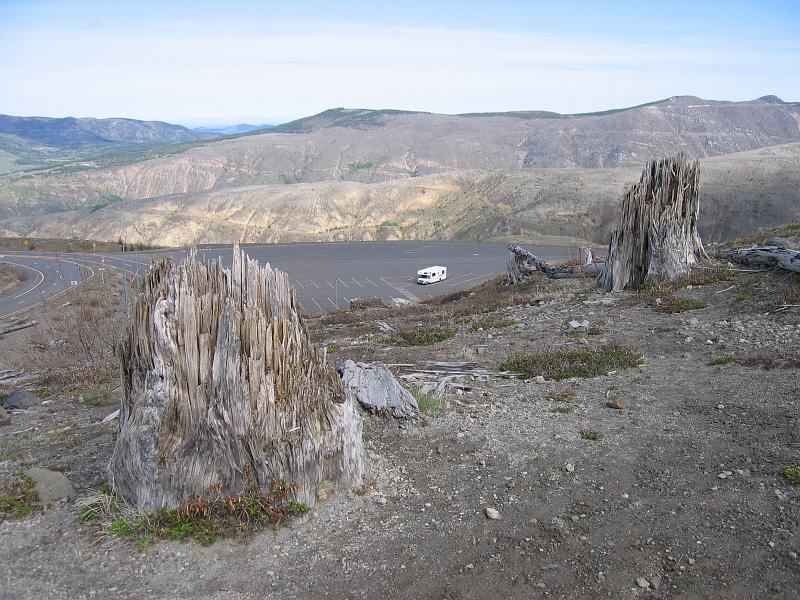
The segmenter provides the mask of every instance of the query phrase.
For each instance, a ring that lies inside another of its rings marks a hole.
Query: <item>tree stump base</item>
[[[142,509],[174,508],[196,497],[214,499],[241,492],[254,485],[266,491],[272,481],[283,480],[294,487],[293,499],[313,506],[318,486],[325,480],[345,489],[361,484],[367,463],[362,443],[362,423],[352,395],[346,391],[336,371],[327,364],[323,353],[313,346],[301,316],[297,299],[286,274],[249,259],[236,245],[230,270],[213,261],[207,264],[199,261],[194,250],[177,266],[167,259],[153,266],[144,279],[134,303],[128,331],[119,349],[123,395],[119,417],[119,430],[109,468],[109,481],[118,495]]]

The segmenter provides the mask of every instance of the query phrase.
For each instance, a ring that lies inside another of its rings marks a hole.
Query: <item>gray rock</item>
[[[486,517],[491,520],[499,520],[501,517],[500,512],[495,509],[490,507],[486,507],[484,512],[485,512]]]
[[[637,578],[636,582],[639,587],[645,589],[650,587],[650,583],[646,578],[642,577],[638,578]]]
[[[590,327],[590,321],[583,319],[585,320],[571,320],[564,328],[565,333],[587,333]]]
[[[607,406],[618,410],[622,410],[627,408],[627,399],[623,396],[618,396],[613,399],[607,403]]]
[[[389,370],[382,364],[378,362],[368,363],[357,363],[351,360],[346,360],[337,370],[342,378],[344,385],[354,392],[359,402],[364,408],[377,413],[390,414],[397,418],[410,418],[419,415],[419,407],[416,400],[410,392],[401,386]]]
[[[33,406],[41,404],[41,399],[33,393],[26,391],[19,391],[6,398],[3,403],[3,408],[8,410],[21,409],[27,409]]]
[[[63,473],[35,467],[24,472],[35,480],[35,488],[40,502],[47,503],[63,499],[71,501],[75,498],[75,492],[71,483]]]

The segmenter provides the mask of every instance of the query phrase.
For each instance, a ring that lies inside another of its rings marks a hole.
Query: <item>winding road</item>
[[[244,245],[243,249],[252,257],[287,272],[291,277],[303,310],[310,314],[322,313],[335,308],[346,308],[352,298],[379,297],[386,299],[399,298],[414,301],[471,287],[504,271],[509,255],[505,245],[461,242],[355,242],[263,245]],[[148,270],[151,260],[163,256],[170,256],[177,261],[186,254],[184,250],[160,250],[144,252],[94,254],[0,251],[0,262],[29,273],[28,279],[0,296],[0,319],[16,317],[50,299],[60,296],[111,270],[122,271],[140,276]],[[448,268],[448,279],[429,286],[418,286],[415,275],[418,269],[439,264]],[[221,258],[224,264],[230,264],[232,246],[198,247],[199,255],[208,259]],[[533,250],[546,261],[570,256],[574,249],[539,245]]]

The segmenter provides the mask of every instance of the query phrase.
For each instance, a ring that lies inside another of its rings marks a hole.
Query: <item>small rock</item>
[[[539,375],[535,377],[534,381],[538,384],[542,384],[546,383],[544,376],[540,375]]]
[[[627,409],[627,399],[623,396],[618,396],[607,403],[608,407],[619,410]]]
[[[719,410],[723,410],[725,408],[724,404],[719,403],[716,407]]]
[[[791,551],[788,554],[789,558],[790,558],[793,560],[797,560],[798,556],[799,555],[795,552]]]
[[[575,471],[575,467],[574,464],[570,463],[567,463],[565,466],[566,471],[570,473],[574,472]]]
[[[375,498],[375,503],[380,505],[384,505],[387,504],[387,499],[383,496],[379,496]]]
[[[28,409],[33,406],[41,404],[41,399],[33,393],[26,391],[19,391],[6,398],[3,403],[3,408],[8,410],[23,409]]]
[[[63,473],[35,467],[25,471],[25,474],[31,477],[35,482],[35,488],[40,502],[47,503],[63,499],[71,501],[75,496],[75,492],[71,483]]]
[[[491,520],[498,520],[501,518],[501,514],[495,509],[490,507],[486,507],[484,511],[487,518]]]
[[[650,584],[651,586],[654,590],[658,590],[661,584],[661,577],[657,576],[655,576],[650,579]]]
[[[650,587],[650,583],[646,578],[642,577],[638,578],[637,578],[636,582],[639,587],[645,589]]]
[[[690,565],[694,565],[696,563],[696,559],[692,558],[690,558],[689,557],[688,562]]]

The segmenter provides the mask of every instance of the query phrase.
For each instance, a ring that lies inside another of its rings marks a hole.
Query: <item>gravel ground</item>
[[[710,307],[677,314],[659,314],[638,294],[600,296],[589,282],[569,282],[542,297],[495,310],[491,315],[518,321],[508,328],[473,331],[477,316],[454,317],[439,307],[367,311],[310,325],[317,340],[335,348],[332,358],[420,364],[424,360],[473,360],[491,369],[511,356],[565,347],[599,348],[608,343],[624,345],[643,355],[644,366],[593,378],[538,382],[519,378],[461,378],[470,391],[447,391],[441,411],[408,423],[367,415],[363,432],[371,463],[369,481],[360,492],[337,492],[300,520],[245,541],[229,540],[205,547],[193,542],[161,542],[143,553],[116,539],[98,539],[91,528],[77,524],[75,505],[57,505],[28,518],[0,523],[1,598],[211,598],[215,599],[418,598],[447,599],[518,598],[800,598],[800,486],[792,486],[781,474],[783,466],[800,464],[800,371],[796,368],[747,366],[740,359],[796,356],[800,347],[800,313],[796,307],[779,313],[764,308],[769,292],[744,300],[735,295],[754,287],[745,275],[737,280],[679,291],[682,296],[706,300]],[[116,426],[97,422],[115,408],[114,383],[99,391],[47,389],[42,405],[11,413],[0,432],[0,478],[34,465],[65,472],[81,495],[101,486]],[[395,327],[446,319],[457,331],[455,338],[424,348],[389,347],[374,322],[380,319]],[[586,318],[595,326],[590,336],[566,335],[561,329],[568,320]],[[4,339],[0,367],[17,365]],[[778,275],[766,275],[762,283],[784,285]],[[608,401],[626,399],[625,409],[609,408]],[[728,364],[711,364],[715,358],[731,355]],[[412,385],[437,379],[421,376]]]

